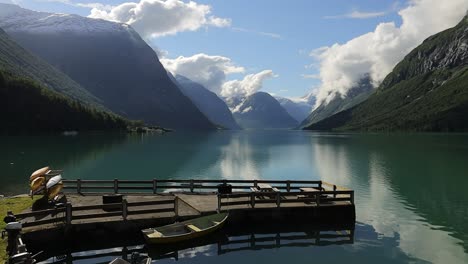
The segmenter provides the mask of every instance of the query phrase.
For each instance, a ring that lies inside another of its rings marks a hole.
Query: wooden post
[[[178,211],[179,204],[178,206],[179,200],[178,202],[178,198],[176,195],[174,202],[174,209],[175,215],[176,217],[180,216],[178,214],[179,209]]]
[[[321,192],[322,188],[322,181],[319,181],[319,189]]]
[[[290,191],[291,186],[289,185],[291,185],[289,180],[287,180],[287,187],[286,185],[287,189],[288,194]]]
[[[258,185],[258,184],[257,180],[254,180],[254,187],[257,187]]]
[[[190,182],[190,192],[192,192],[193,194],[194,186],[193,179],[191,179]]]
[[[157,180],[155,179],[153,179],[153,194],[156,194],[157,192]]]
[[[77,179],[77,193],[80,194],[81,194],[81,179]]]
[[[335,192],[333,196],[334,196],[335,199],[336,197],[336,192],[337,188],[336,185],[333,185],[333,191]]]
[[[255,194],[253,193],[250,194],[250,199],[251,207],[254,208],[255,206]]]
[[[114,193],[117,194],[118,192],[118,179],[114,179]]]
[[[69,202],[67,202],[66,205],[66,212],[65,210],[66,216],[66,225],[68,229],[71,225],[72,219],[72,204]]]
[[[317,195],[316,193],[316,202],[317,206],[321,206],[320,205],[321,191],[321,189]]]
[[[128,212],[128,204],[126,198],[123,198],[122,201],[122,212],[123,220],[125,221],[127,220]]]
[[[351,191],[350,196],[351,203],[354,204],[354,191]]]
[[[280,207],[281,201],[280,202],[281,199],[280,192],[277,192],[276,195],[276,202],[278,209]]]

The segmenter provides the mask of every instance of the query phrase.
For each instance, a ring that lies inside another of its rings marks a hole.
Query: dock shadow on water
[[[78,234],[71,240],[58,243],[54,245],[34,244],[27,245],[35,252],[46,251],[39,258],[40,263],[108,263],[116,257],[130,259],[132,253],[148,254],[154,261],[161,262],[188,261],[214,262],[222,258],[224,263],[226,257],[235,256],[237,260],[240,255],[255,251],[278,251],[289,248],[306,250],[316,247],[339,246],[353,244],[355,234],[354,225],[343,225],[321,226],[306,224],[302,222],[293,222],[277,224],[247,225],[241,226],[228,222],[224,228],[206,237],[185,242],[162,245],[146,245],[141,233],[105,233],[92,230]]]

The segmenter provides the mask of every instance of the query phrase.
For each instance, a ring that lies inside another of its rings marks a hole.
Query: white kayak
[[[62,181],[62,179],[61,175],[56,175],[58,176],[55,176],[51,178],[47,181],[46,186],[47,189],[51,189],[54,186],[58,184]]]

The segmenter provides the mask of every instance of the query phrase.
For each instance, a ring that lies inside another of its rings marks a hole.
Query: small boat
[[[48,166],[44,167],[35,171],[35,173],[34,171],[30,177],[30,182],[31,182],[35,179],[39,177],[41,177],[45,175],[49,170],[49,167]]]
[[[142,230],[147,243],[154,244],[173,243],[185,241],[201,237],[211,233],[219,229],[223,226],[229,215],[228,213],[220,213],[194,219],[155,228],[146,229]]]
[[[48,199],[51,200],[53,200],[60,192],[63,188],[63,184],[61,175],[56,175],[58,176],[55,176],[50,179],[49,180],[46,185]]]

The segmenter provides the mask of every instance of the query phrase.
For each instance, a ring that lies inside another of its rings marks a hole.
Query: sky
[[[337,94],[346,95],[346,91],[364,75],[369,74],[376,86],[403,56],[428,36],[456,24],[466,12],[468,0],[452,0],[448,1],[432,0],[331,0],[323,1],[301,0],[288,1],[272,0],[234,0],[230,1],[202,0],[187,1],[175,0],[28,0],[13,0],[16,4],[32,10],[76,14],[131,24],[158,53],[163,65],[171,72],[184,75],[201,83],[221,96],[247,95],[260,90],[284,97],[297,98],[315,90],[321,102],[326,101]]]

